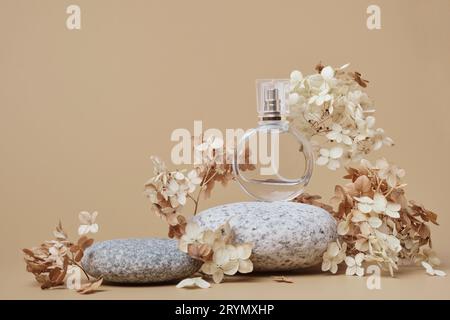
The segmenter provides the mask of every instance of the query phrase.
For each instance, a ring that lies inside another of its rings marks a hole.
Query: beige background
[[[99,240],[122,237],[165,236],[166,225],[150,213],[148,203],[143,194],[143,183],[153,174],[149,156],[155,153],[169,160],[172,144],[169,139],[172,130],[181,126],[192,130],[193,120],[203,120],[206,128],[252,127],[256,124],[254,79],[287,77],[292,69],[299,69],[309,74],[318,61],[338,66],[348,62],[370,80],[369,93],[377,104],[377,122],[395,139],[397,146],[377,153],[403,166],[407,172],[407,195],[439,213],[440,227],[433,228],[435,248],[443,258],[445,271],[449,263],[450,220],[448,199],[450,118],[448,95],[450,67],[449,61],[450,1],[330,1],[167,1],[85,1],[43,1],[0,0],[0,194],[1,228],[0,255],[1,273],[0,298],[80,298],[78,294],[65,290],[40,291],[26,272],[20,250],[50,238],[54,226],[60,218],[72,236],[76,233],[77,215],[80,210],[99,211],[100,232],[95,236]],[[382,290],[374,292],[366,289],[365,280],[310,271],[293,275],[295,284],[275,284],[268,275],[235,279],[207,290],[177,290],[172,285],[136,287],[104,287],[104,292],[84,298],[186,298],[450,298],[450,280],[428,277],[418,268],[407,268],[394,278],[382,278]],[[308,192],[321,194],[328,198],[343,172],[332,173],[317,167]],[[225,189],[218,188],[213,198],[201,204],[202,208],[228,202],[248,199],[235,184]],[[74,2],[82,8],[82,31],[70,31],[65,28],[66,7]],[[382,12],[382,30],[370,31],[366,28],[366,7],[372,3],[380,4]]]

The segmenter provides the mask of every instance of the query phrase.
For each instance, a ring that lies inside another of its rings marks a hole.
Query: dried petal
[[[283,276],[276,276],[272,278],[275,279],[273,280],[277,282],[290,283],[294,283],[294,281],[287,277]]]
[[[176,288],[195,287],[195,286],[200,288],[205,289],[210,287],[210,283],[209,283],[201,278],[202,277],[198,277],[194,278],[188,278],[181,281],[176,285]]]
[[[100,287],[103,281],[103,278],[100,278],[94,281],[91,281],[88,283],[82,285],[80,289],[77,290],[78,293],[83,294],[90,294],[96,292]]]

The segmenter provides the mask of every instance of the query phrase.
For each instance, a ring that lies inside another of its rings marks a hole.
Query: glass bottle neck
[[[286,129],[289,127],[289,123],[284,117],[276,118],[270,118],[268,119],[259,117],[258,126],[277,126],[282,127]]]

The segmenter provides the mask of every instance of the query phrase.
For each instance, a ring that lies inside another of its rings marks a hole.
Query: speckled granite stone
[[[203,227],[215,229],[228,220],[235,234],[236,242],[254,242],[254,247],[251,259],[254,265],[254,271],[281,271],[294,270],[312,266],[319,263],[328,243],[332,241],[337,237],[335,221],[327,211],[314,206],[290,202],[242,202],[218,206],[204,211],[193,218]]]
[[[100,242],[87,249],[81,263],[88,273],[96,277],[102,276],[106,281],[120,283],[156,283],[182,279],[191,275],[197,271],[201,267],[201,262],[193,259],[178,249],[176,240],[151,238],[144,239],[119,239]]]

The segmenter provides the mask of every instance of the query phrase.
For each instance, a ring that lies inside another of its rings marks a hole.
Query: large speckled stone
[[[228,220],[235,234],[236,242],[252,242],[254,247],[251,259],[254,265],[254,271],[283,271],[300,269],[318,264],[329,242],[337,238],[336,227],[336,222],[328,212],[315,206],[290,202],[242,202],[223,205],[208,209],[202,212],[193,219],[202,227],[214,229],[223,224]]]
[[[119,239],[100,242],[87,249],[82,261],[83,266],[89,274],[96,277],[103,276],[105,281],[120,283],[153,283],[164,282],[182,279],[188,277],[200,269],[201,262],[193,259],[178,249],[176,240],[151,238],[144,239]]]

